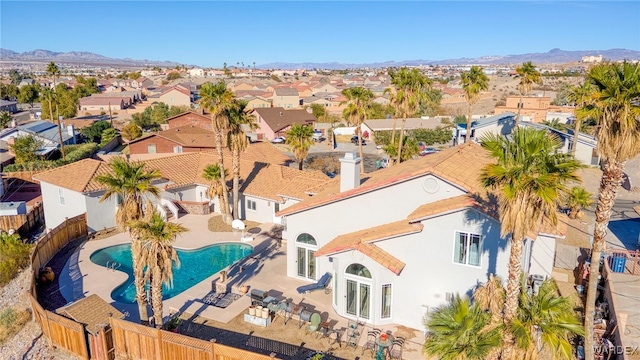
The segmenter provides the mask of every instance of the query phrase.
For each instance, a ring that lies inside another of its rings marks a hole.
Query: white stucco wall
[[[287,262],[287,276],[296,277],[295,250],[295,240],[302,233],[308,233],[314,237],[318,243],[318,248],[340,235],[404,219],[421,205],[450,197],[462,195],[464,192],[451,184],[431,175],[426,175],[421,177],[388,187],[306,211],[293,214],[286,216],[286,229],[283,233],[283,239],[287,240],[287,250],[289,255]],[[437,180],[439,188],[437,192],[433,194],[425,192],[421,185],[428,176]]]
[[[82,214],[86,212],[85,196],[80,193],[41,181],[40,185],[42,193],[42,198],[44,210],[45,222],[47,228],[52,229],[62,223],[66,218],[70,218]],[[60,196],[59,189],[62,189],[64,197],[64,205],[60,204]]]
[[[262,223],[268,223],[273,222],[274,209],[274,205],[273,201],[268,200],[247,195],[242,195],[241,193],[240,199],[241,219],[246,220],[254,221]],[[248,209],[247,205],[247,201],[254,201],[256,204],[256,209],[254,210]]]
[[[92,193],[84,196],[86,205],[87,213],[87,220],[89,231],[98,231],[116,226],[115,221],[115,214],[117,210],[116,203],[116,198],[112,196],[101,203],[99,201],[104,192],[100,192],[98,193]]]

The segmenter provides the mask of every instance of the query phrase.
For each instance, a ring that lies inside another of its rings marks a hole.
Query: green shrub
[[[0,312],[0,326],[6,327],[10,327],[14,324],[18,317],[16,311],[12,308],[7,308]]]
[[[8,165],[4,168],[4,172],[30,171],[43,170],[51,169],[75,162],[79,160],[91,157],[99,148],[98,144],[92,143],[84,143],[86,144],[72,145],[65,146],[66,156],[66,160],[60,159],[52,161],[44,160],[34,161],[26,163]]]
[[[0,286],[4,286],[17,275],[18,272],[29,265],[30,257],[31,245],[24,242],[18,234],[9,235],[9,234],[2,232],[0,235]]]
[[[23,326],[30,320],[31,314],[28,310],[24,310],[19,312],[16,311],[12,308],[6,308],[0,312],[0,344],[4,344],[7,340],[11,338],[22,329]]]

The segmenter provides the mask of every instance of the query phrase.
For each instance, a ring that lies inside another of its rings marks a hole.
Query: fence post
[[[211,347],[210,360],[215,360],[215,355],[216,339],[214,338],[210,340],[211,344]]]

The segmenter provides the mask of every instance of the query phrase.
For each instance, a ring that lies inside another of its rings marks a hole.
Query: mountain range
[[[263,69],[315,69],[382,68],[404,66],[429,65],[450,65],[454,64],[465,65],[469,64],[490,65],[499,65],[518,64],[529,61],[535,64],[564,63],[581,61],[583,56],[593,56],[602,55],[605,60],[640,60],[640,51],[624,49],[567,51],[559,49],[553,49],[545,53],[533,53],[498,56],[486,56],[475,58],[466,58],[439,60],[412,60],[369,63],[339,63],[335,62],[325,63],[302,62],[304,63],[278,62],[259,65],[255,67]],[[39,49],[22,53],[0,48],[0,61],[19,61],[42,62],[79,63],[101,65],[156,66],[165,67],[175,67],[178,63],[170,61],[160,61],[111,58],[90,52],[74,51],[65,53]]]
[[[48,50],[38,49],[21,53],[18,53],[11,50],[0,48],[0,61],[16,61],[39,62],[46,62],[53,61],[59,63],[74,63],[104,65],[147,66],[174,67],[180,63],[168,61],[139,60],[127,58],[111,58],[101,55],[89,52],[80,51],[62,52],[57,52]]]

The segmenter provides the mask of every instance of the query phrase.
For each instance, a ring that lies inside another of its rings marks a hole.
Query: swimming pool
[[[237,243],[217,244],[194,250],[186,250],[176,249],[180,260],[180,268],[173,267],[173,287],[169,288],[163,284],[163,299],[169,299],[179,294],[228,266],[252,253],[253,249],[252,245]],[[115,301],[122,303],[135,303],[135,287],[133,283],[131,252],[131,244],[120,244],[98,250],[91,254],[90,259],[93,263],[123,272],[128,275],[128,279],[112,291],[111,296]]]

